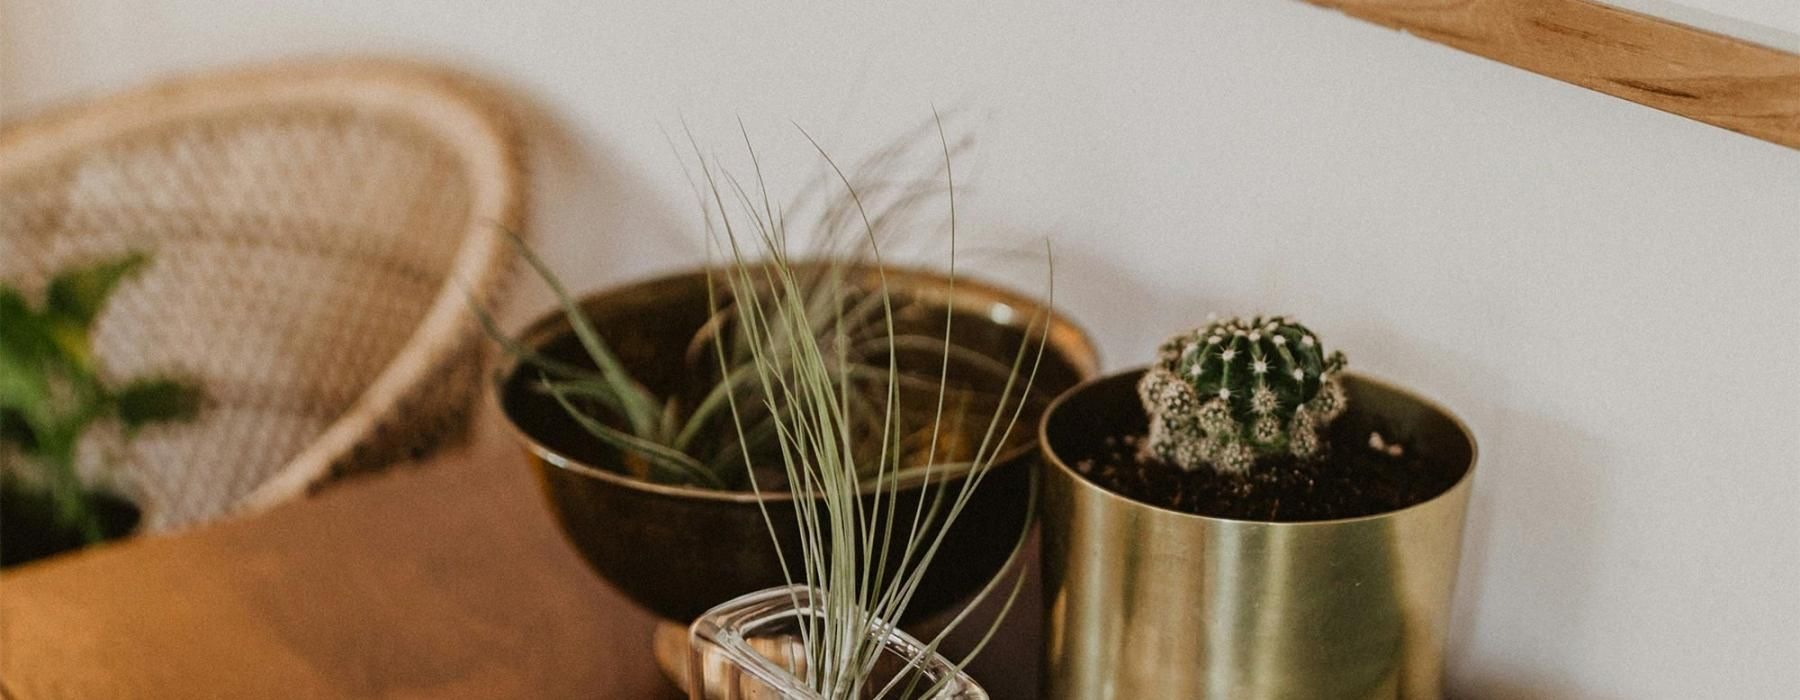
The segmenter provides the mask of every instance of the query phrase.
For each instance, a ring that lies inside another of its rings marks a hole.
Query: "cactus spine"
[[[1138,392],[1151,422],[1147,447],[1155,456],[1189,471],[1207,464],[1222,472],[1246,473],[1259,456],[1285,454],[1308,458],[1320,452],[1322,429],[1347,408],[1339,372],[1346,362],[1341,352],[1326,353],[1314,333],[1287,317],[1215,318],[1199,329],[1174,336],[1159,347],[1157,360],[1139,383]]]

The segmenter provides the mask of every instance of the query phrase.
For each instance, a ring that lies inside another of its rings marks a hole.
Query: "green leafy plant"
[[[1147,447],[1156,457],[1190,471],[1207,464],[1222,472],[1242,473],[1252,468],[1259,456],[1286,454],[1309,458],[1320,450],[1322,429],[1346,410],[1347,401],[1339,374],[1346,362],[1342,352],[1326,353],[1315,334],[1289,317],[1216,318],[1207,325],[1172,337],[1159,347],[1157,360],[1140,381],[1138,391],[1150,421]]]
[[[937,463],[937,445],[968,426],[948,409],[954,314],[945,309],[936,376],[927,380],[935,392],[923,469],[908,466],[901,438],[906,432],[901,388],[907,379],[888,352],[878,402],[853,402],[841,360],[852,335],[833,306],[817,307],[793,271],[784,219],[768,207],[744,206],[740,217],[730,216],[717,176],[702,162],[714,199],[715,245],[730,262],[717,289],[730,292],[749,343],[756,392],[750,401],[726,394],[741,440],[748,441],[760,422],[746,417],[751,405],[786,408],[769,412],[786,483],[807,497],[791,499],[801,534],[799,550],[780,553],[788,581],[812,592],[806,605],[819,611],[801,620],[799,634],[807,661],[796,672],[823,698],[935,697],[950,678],[924,683],[917,668],[999,583],[997,578],[897,672],[883,680],[875,672],[893,621],[901,619],[947,533],[1003,450],[1027,403],[1047,339],[1033,336],[1040,324],[1047,335],[1049,318],[1034,317],[1009,366],[992,414],[982,422],[971,458],[954,464]],[[951,288],[954,295],[956,222],[949,147],[940,127],[949,213]],[[895,331],[894,304],[884,276],[877,290],[884,341],[891,351],[903,341]],[[954,666],[960,670],[986,643],[1017,597],[1020,575],[982,641]],[[877,223],[865,214],[858,221],[864,244],[881,272]],[[807,137],[853,202],[861,201],[855,186],[817,142]],[[897,506],[902,483],[918,483],[927,495],[910,513]],[[869,417],[880,427],[874,455],[852,449]],[[762,259],[752,262],[742,238],[749,238]],[[746,451],[744,465],[754,481],[755,464]],[[731,359],[719,352],[721,370],[732,371]],[[1023,529],[1014,547],[1014,560],[1026,540]],[[770,532],[780,550],[782,540],[770,520]],[[897,565],[890,566],[890,554],[898,551]],[[758,172],[757,188],[766,190]]]
[[[92,501],[102,492],[85,485],[77,471],[79,441],[91,428],[108,419],[118,420],[129,437],[148,425],[193,419],[204,399],[199,387],[170,377],[150,377],[114,382],[102,377],[93,354],[91,336],[98,316],[118,284],[145,268],[150,259],[141,252],[66,271],[54,277],[44,291],[42,303],[34,306],[19,289],[0,285],[0,451],[17,454],[26,470],[8,464],[2,475],[9,490],[40,493],[52,502],[55,526],[77,531],[88,544],[101,540],[104,533]]]

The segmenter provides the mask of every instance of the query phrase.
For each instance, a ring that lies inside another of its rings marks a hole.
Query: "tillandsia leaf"
[[[803,129],[798,129],[841,183],[862,223],[863,235],[871,252],[879,280],[885,335],[889,342],[886,404],[882,421],[881,453],[877,456],[876,469],[885,469],[891,456],[897,463],[899,451],[890,452],[890,443],[897,443],[898,367],[898,351],[891,344],[896,336],[893,308],[886,272],[881,260],[877,230],[854,184],[817,140]],[[841,571],[853,564],[841,563],[836,567],[839,571],[831,586],[843,586],[851,576],[859,578],[857,603],[846,614],[856,615],[863,628],[857,630],[853,624],[848,633],[854,635],[860,648],[852,654],[851,667],[840,674],[855,677],[849,692],[859,695],[861,682],[867,675],[879,644],[870,644],[868,625],[876,619],[898,619],[883,615],[882,604],[906,594],[888,584],[885,571],[888,543],[884,541],[882,562],[873,576],[868,575],[866,560],[861,573]],[[899,567],[903,571],[919,534],[916,514]],[[884,528],[884,537],[891,537],[894,512],[892,506],[897,499],[897,483],[890,489],[890,506]],[[954,216],[952,216],[952,261],[950,271],[951,285],[954,290]],[[879,579],[884,589],[877,594],[871,594],[870,579]],[[941,411],[944,382],[940,380],[938,405]],[[954,314],[947,314],[946,345],[950,337],[948,323]],[[852,474],[862,473],[852,465]],[[943,367],[947,373],[948,353]],[[839,343],[845,342],[840,329]],[[934,515],[938,509],[935,503],[931,511]],[[942,426],[934,423],[933,432]],[[860,498],[852,503],[860,506]],[[839,549],[848,544],[839,542]]]
[[[745,365],[729,370],[725,377],[712,388],[696,407],[675,437],[672,446],[685,452],[699,435],[701,431],[726,404],[726,394],[751,388],[756,380],[755,367]]]
[[[707,463],[708,469],[717,474],[736,473],[741,474],[744,458],[744,445],[761,446],[771,445],[778,435],[776,419],[765,411],[758,420],[745,429],[743,439],[726,441]]]
[[[1048,310],[1054,307],[1054,258],[1046,241],[1046,288],[1043,318],[1043,334],[1037,342],[1037,350],[1015,408],[995,442],[991,439],[1004,411],[1005,397],[1010,395],[1030,343],[1021,342],[1005,387],[1001,393],[1001,407],[997,409],[974,459],[973,468],[956,502],[923,558],[916,576],[920,578],[943,538],[996,457],[1005,446],[1029,399],[1048,344],[1051,321]],[[1016,581],[1006,603],[990,625],[975,649],[954,665],[959,673],[986,644],[1009,612],[1023,582],[1022,573]],[[941,141],[944,145],[946,180],[951,183],[950,218],[953,270],[956,222],[953,178],[947,139],[943,138],[941,116],[937,121]],[[934,652],[940,642],[961,624],[962,619],[976,603],[971,603],[920,653],[921,658]],[[899,619],[918,583],[916,579],[906,583],[908,590],[889,619]],[[1028,521],[1015,544],[1014,558],[1022,549],[1031,525]],[[925,694],[933,697],[948,679],[942,679]],[[1034,507],[1037,494],[1037,480],[1034,472],[1031,499]],[[947,347],[951,334],[947,319],[945,333]],[[940,393],[939,420],[941,425],[942,397]],[[985,588],[976,601],[989,594]],[[876,696],[885,696],[886,688]],[[1030,338],[1029,325],[1025,337]]]
[[[1050,321],[1047,310],[1028,327],[1027,338],[1031,336],[1029,330],[1042,321],[1044,334],[1036,344],[1036,353],[1029,353],[1031,342],[1020,343],[1004,388],[1001,392],[1002,398],[1012,396],[1015,384],[1022,373],[1026,380],[1011,413],[1007,415],[1004,402],[993,414],[972,461],[972,468],[945,515],[944,525],[928,536],[930,542],[920,555],[918,566],[910,571],[907,578],[898,589],[902,592],[888,617],[898,619],[902,617],[913,594],[922,582],[926,570],[949,531],[949,524],[955,521],[1009,439],[1020,418],[1031,392],[1047,346]],[[1054,299],[1054,259],[1046,247],[1046,262],[1048,273],[1045,309],[1051,308],[1050,300]],[[1022,371],[1027,355],[1033,355],[1028,374]]]
[[[879,235],[858,191],[850,178],[816,139],[796,122],[795,127],[840,181],[847,196],[862,222],[862,233],[875,269],[882,301],[883,329],[890,340],[896,336],[892,298],[889,290],[886,267],[880,253]],[[890,350],[887,354],[890,385],[887,392],[887,407],[890,412],[896,409],[898,404],[897,389],[892,383],[898,379],[898,353]],[[881,443],[881,454],[877,456],[877,463],[885,464],[889,457],[889,435],[884,433]],[[954,290],[954,205],[952,205],[952,262],[950,267],[951,285]],[[791,271],[780,258],[776,260],[791,277]],[[883,431],[891,429],[891,421],[883,420]],[[842,329],[839,325],[839,341],[843,342]],[[949,336],[946,332],[946,344]]]
[[[198,386],[172,378],[149,378],[132,381],[116,392],[113,398],[115,412],[129,434],[145,426],[157,423],[190,421],[198,415],[206,396]]]
[[[665,400],[656,438],[659,443],[668,444],[681,428],[682,424],[681,403],[676,398],[672,397]],[[686,449],[675,448],[687,455]]]
[[[504,352],[522,362],[556,376],[567,378],[594,376],[601,376],[598,371],[546,356],[505,333],[489,311],[470,294],[467,298],[469,308],[476,318],[485,335],[502,348]]]
[[[618,410],[637,436],[653,435],[660,415],[660,403],[629,374],[588,318],[547,264],[514,232],[505,230],[506,238],[554,293],[573,331],[596,366],[613,388],[618,399]]]
[[[703,190],[696,181],[696,192],[705,214],[709,250],[726,250],[731,264],[715,274],[709,265],[707,283],[709,305],[717,315],[722,307],[718,276],[722,277],[735,298],[733,304],[740,321],[740,330],[745,341],[740,347],[749,354],[770,417],[765,427],[778,438],[774,441],[791,490],[798,495],[816,493],[809,473],[800,469],[786,434],[782,408],[787,392],[775,367],[763,354],[763,340],[769,332],[763,314],[763,298],[747,292],[755,287],[729,218],[725,217],[717,182],[690,131],[686,134],[707,184]],[[809,588],[815,588],[822,573],[822,550],[811,498],[799,497],[792,500],[799,519],[800,556],[791,560],[786,549],[776,544],[777,559],[787,581],[803,580]],[[740,407],[735,391],[724,393],[750,484],[760,514],[771,533],[777,532],[755,474],[745,407]],[[818,616],[807,616],[798,631],[808,659],[814,659],[821,642]],[[808,687],[821,687],[822,665],[813,660],[805,664]],[[715,355],[722,373],[727,375],[732,362],[723,343],[714,343]],[[715,226],[706,192],[718,207],[724,234]]]
[[[732,266],[720,275],[729,286],[762,399],[791,491],[803,496],[792,500],[802,545],[797,553],[777,551],[790,583],[800,577],[818,594],[813,603],[823,614],[807,617],[798,630],[805,650],[804,680],[820,695],[835,699],[886,695],[898,687],[868,687],[892,620],[900,620],[949,528],[1005,445],[1024,408],[1048,338],[1039,338],[1035,359],[1029,351],[1036,318],[1009,369],[995,360],[982,363],[959,355],[950,328],[955,312],[946,307],[945,337],[930,343],[914,338],[898,346],[893,299],[876,238],[877,226],[846,173],[802,130],[842,185],[850,216],[861,221],[863,244],[870,251],[879,319],[865,328],[878,339],[870,342],[846,320],[848,305],[841,298],[820,305],[787,258],[785,223],[777,216],[758,216],[749,188],[727,181],[743,214],[759,221],[753,230],[734,223],[721,186],[703,157],[700,161],[713,199],[708,218],[714,249],[725,253]],[[1006,381],[981,441],[960,480],[948,476],[951,466],[937,464],[939,432],[944,429],[949,365],[954,360],[984,374],[999,367]],[[904,445],[912,440],[900,388],[929,379],[901,372],[897,356],[903,351],[937,350],[941,355],[926,464],[915,471],[903,468]],[[896,505],[901,478],[917,474],[925,483],[908,527]],[[741,444],[747,444],[753,425],[736,390],[723,393]],[[754,233],[764,261],[752,266],[740,245],[739,232]],[[741,450],[753,492],[760,489],[749,450]],[[715,343],[722,377],[731,375],[725,343]],[[952,197],[952,280],[954,280],[955,218]],[[889,551],[898,551],[898,568],[890,571]],[[1022,393],[1008,399],[1025,374]],[[920,669],[924,653],[906,665]],[[1016,579],[1006,609],[1016,597],[1019,585]],[[941,135],[948,170],[949,145]],[[764,505],[765,523],[776,533]]]
[[[550,379],[547,373],[541,373],[540,381],[533,386],[534,391],[546,394],[553,394],[559,391],[568,395],[594,400],[609,409],[614,409],[618,404],[618,398],[615,387],[605,379],[597,376],[572,379]],[[638,436],[648,440],[652,438],[653,436]]]
[[[572,401],[570,392],[554,383],[547,382],[543,385],[568,414],[585,430],[595,437],[618,449],[630,451],[643,456],[655,468],[662,471],[668,479],[680,483],[695,483],[723,489],[724,485],[717,475],[686,454],[657,443],[608,426],[583,412]]]
[[[1001,568],[1001,572],[982,587],[925,647],[927,653],[936,653],[951,632],[957,629],[995,591],[1007,572],[1013,572],[1013,582],[996,616],[996,620],[1005,620],[1021,592],[1026,579],[1023,557],[1031,528],[1035,525],[1035,520],[1027,517],[1011,551]],[[970,649],[954,666],[960,670],[982,652],[998,631],[999,624],[990,625]],[[914,696],[918,676],[914,674],[898,697],[906,698],[917,697],[934,698],[950,679],[941,678],[923,693]],[[1035,514],[1040,494],[1040,472],[1032,469],[1029,480],[1029,491],[1026,512]],[[877,698],[885,697],[902,677],[896,676],[876,694]]]
[[[892,339],[891,345],[893,350],[911,350],[941,352],[947,358],[955,360],[967,368],[997,377],[1006,377],[1011,370],[1007,364],[988,355],[957,344],[946,344],[943,340],[916,334],[899,335]],[[885,343],[885,340],[872,340],[864,343]]]

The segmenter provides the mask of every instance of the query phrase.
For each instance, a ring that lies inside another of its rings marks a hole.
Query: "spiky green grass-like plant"
[[[773,204],[765,187],[752,187],[711,165],[695,146],[694,153],[711,184],[696,182],[698,202],[710,228],[727,202],[740,211],[761,210],[754,218],[779,223],[774,241],[787,256],[790,213],[800,236],[812,239],[805,265],[787,262],[812,324],[805,328],[779,328],[768,337],[747,333],[739,311],[747,301],[785,292],[765,277],[717,302],[713,318],[688,345],[725,349],[726,360],[715,377],[693,376],[696,381],[709,382],[698,397],[656,395],[636,379],[550,267],[519,236],[506,232],[516,252],[550,289],[588,361],[586,366],[551,357],[506,334],[487,310],[471,300],[471,307],[487,335],[518,362],[519,371],[535,373],[535,389],[553,398],[586,433],[625,456],[624,472],[653,482],[737,490],[750,487],[740,466],[747,454],[768,456],[779,436],[768,414],[787,410],[786,405],[746,407],[753,424],[744,440],[737,440],[726,411],[727,396],[747,397],[755,393],[754,353],[778,358],[792,333],[810,333],[821,344],[831,344],[838,333],[849,339],[829,358],[832,380],[858,418],[849,449],[859,454],[858,463],[872,468],[863,477],[875,480],[879,451],[891,447],[876,439],[883,428],[876,411],[861,409],[886,402],[886,382],[896,348],[915,351],[914,355],[942,352],[964,372],[997,384],[1008,372],[1004,363],[970,348],[908,333],[889,339],[884,314],[892,302],[859,280],[872,262],[851,225],[893,229],[906,227],[915,206],[942,189],[892,174],[900,149],[917,134],[909,134],[853,169],[882,176],[884,200],[865,209],[862,191],[838,194],[827,190],[828,180],[814,179],[784,205]],[[904,366],[897,374],[910,404],[938,383],[934,372]],[[958,405],[994,405],[996,399],[975,387],[957,388]],[[902,475],[915,473],[935,446],[912,443],[902,445],[915,465]],[[919,423],[921,410],[913,410],[905,416]],[[1032,396],[1040,404],[1049,397]]]
[[[550,395],[590,435],[624,454],[637,455],[647,466],[645,477],[658,482],[724,488],[728,485],[717,467],[709,467],[689,449],[701,427],[712,421],[723,404],[717,397],[734,390],[749,374],[741,372],[729,374],[714,387],[700,407],[681,418],[673,399],[658,399],[626,369],[609,344],[548,265],[517,233],[506,231],[506,238],[554,295],[577,340],[593,366],[587,367],[550,357],[503,332],[488,310],[471,299],[470,306],[485,333],[524,368],[538,372],[538,389]]]
[[[751,398],[725,394],[742,441],[755,426],[744,416],[758,404],[774,423],[778,459],[796,496],[792,501],[800,533],[800,550],[779,553],[788,581],[814,591],[809,605],[818,613],[803,615],[798,628],[807,663],[795,672],[822,698],[935,697],[949,678],[923,684],[918,668],[981,601],[997,590],[998,578],[908,661],[907,669],[882,682],[872,676],[894,622],[902,618],[948,532],[1005,447],[1024,407],[1047,343],[1048,303],[1032,322],[1008,368],[998,404],[986,422],[971,460],[953,467],[934,463],[944,432],[964,427],[946,416],[953,316],[946,308],[925,468],[909,470],[903,463],[900,386],[893,304],[880,260],[878,226],[865,212],[855,223],[882,279],[877,292],[888,351],[880,402],[855,402],[842,358],[851,344],[840,304],[816,306],[800,283],[787,252],[785,223],[780,214],[745,197],[733,217],[714,167],[702,160],[702,173],[713,196],[711,215],[716,246],[729,261],[713,291],[715,301],[727,290],[735,301],[743,332],[750,336],[757,393]],[[954,295],[956,220],[949,147],[939,124],[949,211],[951,291]],[[1017,576],[994,622],[971,653],[954,664],[960,670],[985,644],[1016,597],[1023,576]],[[848,197],[861,206],[856,187],[809,134],[807,139],[835,174]],[[872,416],[879,428],[874,455],[855,449],[864,420]],[[898,505],[900,490],[917,486],[924,496],[909,513]],[[745,463],[755,489],[755,461],[746,450]],[[721,371],[730,371],[729,357],[719,352]],[[781,540],[762,505],[778,550]],[[1026,539],[1023,529],[1015,545],[1013,560]],[[1031,338],[1041,322],[1046,335]],[[766,190],[758,172],[756,187]]]

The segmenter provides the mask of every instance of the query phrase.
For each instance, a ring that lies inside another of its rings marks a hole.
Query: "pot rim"
[[[617,486],[663,496],[715,502],[751,504],[793,501],[793,491],[733,491],[646,482],[574,459],[543,444],[518,424],[507,410],[501,389],[517,369],[518,359],[509,357],[498,367],[497,378],[486,390],[504,420],[505,428],[525,449],[543,462],[573,474],[604,481]],[[1004,325],[1011,325],[1012,316],[1023,310],[1045,307],[1044,301],[958,273],[954,279],[953,308],[974,313]],[[1048,347],[1072,367],[1081,387],[1099,378],[1099,355],[1088,333],[1050,305]],[[722,268],[690,267],[601,289],[575,298],[576,305],[583,308],[602,300],[673,287],[698,279]],[[849,266],[851,270],[880,271],[892,289],[936,289],[953,278],[933,270],[908,265],[857,262]],[[525,345],[536,347],[571,330],[570,326],[559,305],[534,318],[519,336]],[[945,484],[968,475],[971,470],[966,468],[934,468],[900,483],[898,489],[908,489],[948,470],[949,476],[938,481]],[[1007,464],[1039,449],[1028,438],[1023,444],[995,455],[989,467]],[[859,494],[868,495],[889,489],[877,482],[859,487]],[[814,258],[795,261],[794,269],[805,269],[826,264]],[[1041,413],[1040,420],[1061,400],[1059,395]]]
[[[1406,512],[1429,506],[1460,490],[1465,489],[1474,477],[1479,459],[1479,447],[1473,433],[1460,417],[1435,400],[1421,395],[1390,381],[1358,371],[1346,370],[1344,376],[1399,394],[1447,418],[1469,444],[1470,454],[1466,469],[1454,483],[1435,496],[1402,508],[1367,515],[1333,519],[1298,521],[1275,521],[1229,518],[1184,512],[1148,503],[1122,495],[1093,482],[1070,467],[1051,446],[1048,428],[1050,418],[1081,392],[1096,385],[1146,371],[1149,365],[1144,365],[1088,379],[1069,389],[1052,401],[1039,418],[1038,441],[1043,461],[1086,490],[1098,493],[1101,497],[1155,512],[1162,516],[1189,519],[1198,522],[1237,526],[1262,526],[1282,529],[1338,526],[1391,518]]]

